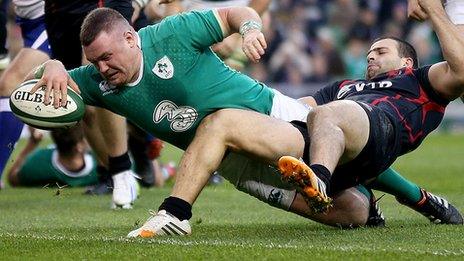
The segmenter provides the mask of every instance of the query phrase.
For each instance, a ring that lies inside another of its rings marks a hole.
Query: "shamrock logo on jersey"
[[[173,77],[174,72],[174,68],[170,60],[166,55],[156,62],[152,70],[157,76],[163,79],[169,79]]]
[[[102,92],[103,92],[103,96],[105,96],[109,94],[115,93],[119,92],[118,91],[117,87],[111,84],[106,81],[102,81],[99,83],[99,87]]]
[[[194,108],[187,106],[178,106],[171,101],[167,100],[162,100],[156,107],[153,114],[153,122],[157,123],[161,122],[165,117],[170,123],[171,121],[170,128],[176,132],[180,132],[188,130],[194,123],[198,117],[198,112]]]

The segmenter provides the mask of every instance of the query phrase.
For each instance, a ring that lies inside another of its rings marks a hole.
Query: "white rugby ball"
[[[85,110],[85,105],[80,95],[75,92],[68,86],[67,95],[67,106],[55,109],[52,104],[47,105],[43,104],[45,95],[44,88],[39,89],[33,95],[29,92],[38,81],[38,79],[33,79],[23,83],[16,89],[15,89],[10,97],[10,103],[11,111],[20,119],[25,123],[34,127],[42,129],[65,128],[70,128],[79,122],[83,117]]]

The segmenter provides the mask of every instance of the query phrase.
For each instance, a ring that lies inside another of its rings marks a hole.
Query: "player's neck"
[[[136,70],[129,83],[130,84],[132,84],[138,81],[139,77],[139,76],[142,72],[142,51],[140,50],[138,50],[135,61],[134,68],[136,68]]]
[[[75,155],[69,156],[58,155],[58,162],[67,170],[73,172],[77,172],[81,170],[85,167],[84,155],[80,153],[76,153]]]

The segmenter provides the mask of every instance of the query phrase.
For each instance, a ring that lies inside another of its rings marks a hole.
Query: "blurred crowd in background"
[[[391,0],[387,1],[373,0],[354,1],[350,0],[282,0],[273,2],[271,6],[271,23],[266,34],[269,47],[262,63],[250,65],[247,69],[248,73],[261,81],[275,83],[287,92],[294,93],[296,97],[302,94],[310,94],[332,80],[336,80],[344,78],[363,78],[366,65],[366,53],[373,39],[384,36],[393,36],[410,41],[418,52],[419,60],[422,65],[436,62],[442,59],[438,41],[429,24],[414,22],[407,18],[407,0]]]
[[[407,0],[305,0],[281,0],[270,3],[270,15],[264,18],[265,26],[265,33],[268,44],[267,53],[259,64],[248,64],[245,70],[249,75],[274,87],[285,90],[289,95],[297,97],[306,94],[310,94],[332,80],[344,78],[363,78],[366,65],[366,60],[365,56],[370,44],[375,38],[387,35],[394,36],[410,41],[417,50],[420,63],[424,65],[441,60],[441,55],[437,40],[430,26],[426,23],[413,22],[407,18]],[[19,29],[15,29],[13,16],[11,16],[10,37],[20,39]],[[13,46],[10,51],[17,49]]]

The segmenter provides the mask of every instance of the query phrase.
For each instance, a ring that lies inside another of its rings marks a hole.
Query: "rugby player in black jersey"
[[[430,20],[440,42],[445,61],[419,68],[414,48],[405,41],[391,37],[378,39],[372,44],[367,55],[368,66],[366,72],[366,79],[339,81],[320,90],[313,98],[307,99],[319,105],[308,116],[307,126],[309,133],[309,167],[293,159],[285,157],[281,159],[279,163],[284,176],[293,179],[306,175],[316,182],[309,189],[314,196],[308,195],[309,201],[326,202],[330,201],[327,195],[359,183],[368,183],[393,163],[396,158],[417,148],[428,134],[438,127],[443,117],[445,108],[449,102],[461,96],[464,91],[464,66],[461,51],[464,46],[464,37],[457,27],[451,22],[440,1],[436,0],[418,0],[417,4]],[[445,200],[423,190],[423,198],[418,202],[400,201],[423,213],[432,208],[440,208],[455,218],[452,223],[462,223],[462,216]],[[440,223],[439,217],[429,215],[430,219]]]

